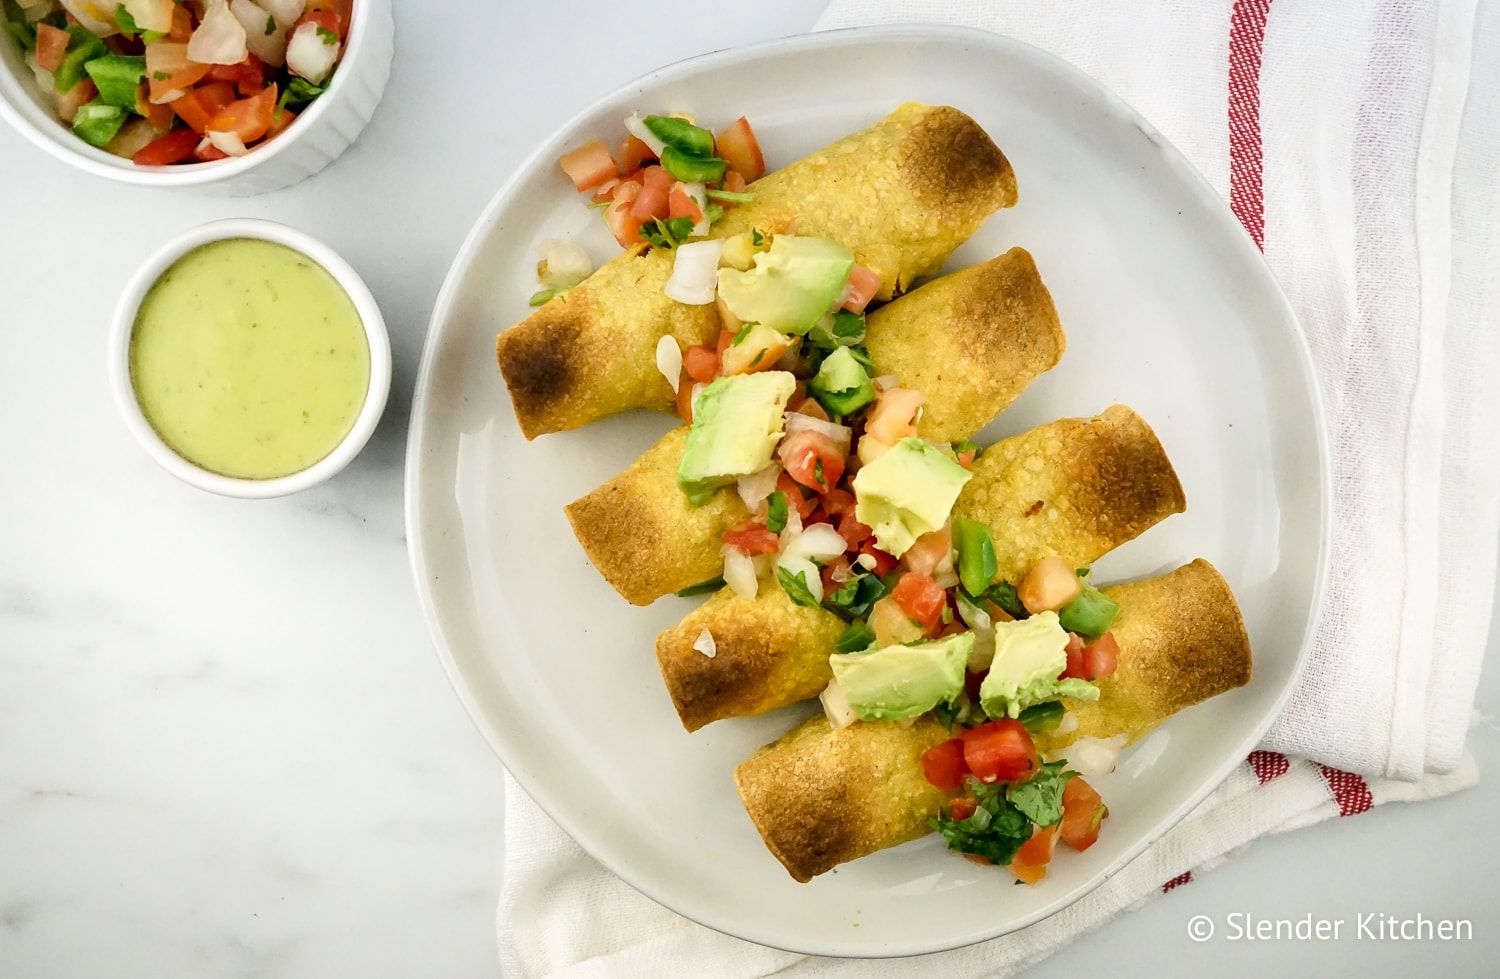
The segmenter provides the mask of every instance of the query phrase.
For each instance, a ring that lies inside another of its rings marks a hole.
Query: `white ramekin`
[[[386,404],[391,378],[391,355],[388,335],[377,304],[360,276],[328,246],[304,233],[277,223],[255,219],[229,219],[198,226],[166,244],[147,260],[130,280],[117,306],[109,340],[108,367],[115,403],[128,429],[150,456],[171,474],[196,487],[225,496],[262,500],[291,494],[323,482],[343,469],[362,449],[377,426]],[[303,471],[282,477],[260,480],[233,478],[205,470],[178,455],[158,435],[141,411],[130,375],[130,343],[139,307],[150,288],[172,264],[191,250],[216,241],[249,237],[282,244],[309,257],[334,277],[351,299],[362,322],[369,348],[370,378],[364,403],[350,431],[332,452]]]
[[[316,173],[333,161],[354,141],[371,118],[383,94],[393,55],[393,23],[390,0],[355,0],[346,47],[328,90],[311,104],[282,135],[242,157],[211,162],[147,168],[89,145],[56,117],[48,98],[41,94],[18,46],[10,36],[0,36],[0,116],[45,152],[88,173],[132,184],[169,188],[190,188],[225,196],[243,196],[284,188]]]

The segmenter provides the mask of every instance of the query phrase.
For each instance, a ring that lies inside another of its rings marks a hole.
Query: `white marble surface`
[[[748,6],[502,3],[398,3],[397,59],[386,101],[362,139],[331,170],[296,188],[252,200],[227,201],[126,189],[66,171],[8,130],[0,131],[0,687],[0,976],[488,976],[496,973],[492,920],[501,863],[501,772],[451,694],[428,644],[407,570],[401,514],[401,456],[411,383],[431,305],[451,256],[493,188],[533,144],[579,107],[643,69],[698,52],[806,30],[821,0]],[[285,501],[241,502],[212,498],[171,480],[131,442],[108,401],[103,344],[114,297],[139,260],[172,233],[228,215],[280,219],[326,240],[365,276],[386,314],[397,364],[390,409],[372,444],[350,469],[324,487]],[[1500,794],[1492,779],[1464,796],[1420,807],[1390,809],[1270,841],[1174,895],[1086,937],[1038,971],[1057,976],[1150,958],[1166,974],[1268,967],[1403,970],[1423,961],[1470,971],[1500,949],[1500,924],[1487,896],[1500,856],[1487,831]],[[1463,947],[1189,943],[1182,932],[1189,915],[1241,908],[1261,914],[1350,913],[1384,907],[1472,916],[1477,939]],[[1482,768],[1500,756],[1500,730],[1486,725],[1473,738]],[[1487,679],[1480,706],[1500,706],[1500,688]]]

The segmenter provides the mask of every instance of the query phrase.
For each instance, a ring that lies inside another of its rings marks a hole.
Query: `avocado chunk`
[[[769,250],[755,253],[753,268],[743,272],[733,268],[721,268],[718,273],[719,295],[732,313],[744,322],[757,322],[783,333],[803,335],[839,302],[854,264],[853,253],[838,243],[824,239],[787,235],[776,235]]]
[[[869,375],[847,346],[841,346],[824,359],[818,371],[808,383],[808,392],[832,415],[842,417],[850,414],[874,400],[875,390]]]
[[[963,690],[965,669],[973,648],[974,634],[965,632],[934,641],[888,646],[868,652],[830,655],[829,661],[839,687],[856,715],[862,720],[901,720],[916,717],[943,703],[951,702]]]
[[[702,505],[717,488],[765,468],[783,431],[783,410],[797,383],[791,373],[778,371],[720,377],[707,386],[698,397],[678,474],[678,483],[693,505]]]
[[[907,437],[860,469],[852,481],[856,502],[856,519],[873,529],[877,544],[883,550],[899,558],[923,534],[940,529],[947,520],[961,489],[971,477],[970,473],[936,447],[916,437]]]
[[[1091,682],[1076,678],[1058,679],[1067,666],[1068,634],[1062,627],[1055,612],[1043,611],[1018,622],[995,622],[995,654],[980,689],[981,706],[989,716],[1017,718],[1026,707],[1060,697],[1068,697],[1080,700],[1097,700],[1100,690]]]

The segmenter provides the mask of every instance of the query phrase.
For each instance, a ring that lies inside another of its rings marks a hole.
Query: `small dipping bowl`
[[[317,485],[342,470],[363,448],[377,426],[388,398],[391,376],[391,358],[388,334],[373,296],[355,270],[322,242],[284,225],[262,220],[232,219],[202,225],[169,242],[148,259],[129,282],[117,306],[109,340],[108,365],[115,402],[128,429],[150,456],[171,474],[200,489],[229,497],[261,499],[283,496]],[[132,342],[143,305],[156,285],[180,260],[204,246],[235,240],[263,241],[286,247],[320,267],[341,287],[358,317],[368,349],[368,377],[363,402],[346,432],[330,451],[296,471],[267,478],[249,478],[213,471],[175,451],[153,426],[141,404],[132,372]]]

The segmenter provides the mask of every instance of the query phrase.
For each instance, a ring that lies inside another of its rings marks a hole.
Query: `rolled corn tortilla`
[[[919,761],[923,751],[953,736],[928,715],[907,728],[892,722],[857,723],[836,732],[820,714],[764,748],[736,769],[736,785],[748,813],[767,846],[800,883],[840,864],[924,835],[949,796],[926,781]],[[1099,682],[1101,695],[1096,703],[1065,702],[1080,720],[1078,731],[1063,738],[1037,738],[1039,750],[1061,749],[1083,734],[1104,737],[1124,734],[1132,742],[1180,710],[1247,683],[1251,674],[1251,651],[1239,610],[1225,581],[1209,563],[1200,559],[1159,578],[1104,589],[1122,608],[1112,630],[1121,647],[1116,674]]]
[[[919,432],[940,442],[969,438],[1011,403],[1035,377],[1057,365],[1066,342],[1052,301],[1029,253],[1015,247],[999,257],[930,282],[870,314],[866,341],[879,374],[895,376],[901,385],[922,390],[926,396]],[[722,572],[721,534],[750,515],[732,487],[719,491],[706,506],[691,507],[675,481],[687,430],[681,428],[668,434],[618,476],[565,508],[575,534],[596,568],[627,601],[643,606],[673,591],[716,577]]]
[[[1016,178],[1006,158],[977,123],[955,108],[906,103],[872,127],[846,137],[749,185],[754,201],[733,207],[713,229],[712,237],[725,237],[754,228],[834,239],[849,248],[859,262],[881,276],[881,300],[903,291],[917,277],[930,274],[996,210],[1016,203]],[[671,250],[633,250],[617,256],[580,284],[497,336],[497,358],[525,438],[570,429],[631,408],[673,410],[673,389],[655,367],[655,350],[660,337],[671,334],[682,346],[710,342],[720,329],[714,306],[690,307],[669,300],[662,291],[674,263]]]
[[[955,513],[985,522],[993,531],[1000,580],[1018,581],[1041,557],[1058,554],[1075,566],[1085,566],[1186,506],[1182,489],[1160,443],[1144,420],[1126,406],[1114,406],[1092,419],[1063,419],[996,443],[982,454],[955,508]],[[721,718],[762,713],[816,695],[829,683],[831,642],[845,626],[832,612],[791,605],[775,581],[763,580],[754,600],[724,590],[657,637],[656,652],[663,678],[685,728],[692,731]],[[705,628],[715,637],[716,655],[708,659],[692,647]],[[786,607],[796,608],[797,627],[772,628],[768,622],[790,620]]]

